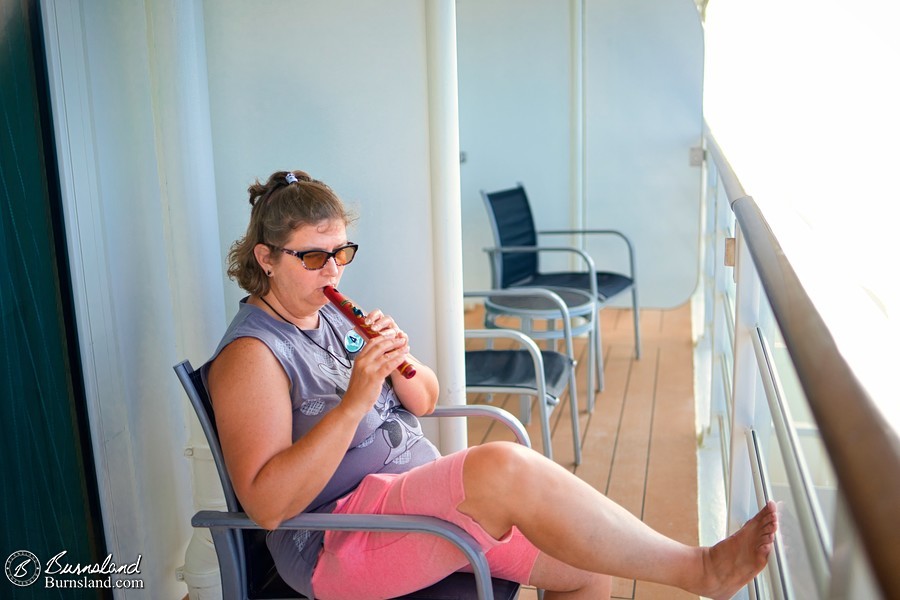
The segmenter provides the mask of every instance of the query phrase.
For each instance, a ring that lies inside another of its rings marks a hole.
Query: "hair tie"
[[[286,174],[285,179],[288,184],[292,184],[293,183],[298,182],[298,180],[296,176],[291,172],[290,172]]]

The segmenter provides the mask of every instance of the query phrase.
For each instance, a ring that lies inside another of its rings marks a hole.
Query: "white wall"
[[[605,0],[570,1],[459,0],[459,28],[461,145],[468,158],[462,167],[465,287],[482,289],[490,283],[489,263],[481,248],[494,244],[478,189],[500,189],[524,182],[539,229],[574,227],[621,229],[635,241],[642,306],[669,308],[687,301],[696,284],[699,260],[700,204],[700,169],[689,165],[690,148],[700,144],[702,125],[703,36],[697,11],[691,0],[636,0],[624,3]],[[627,272],[627,257],[622,244],[591,241],[585,246],[602,268]],[[579,31],[583,33],[583,97],[576,60]],[[578,164],[584,152],[584,177],[580,182]],[[561,243],[563,238],[543,238],[541,243]],[[583,98],[583,130],[577,106]],[[559,268],[557,263],[548,263],[547,269]],[[584,146],[577,139],[583,132]]]
[[[360,244],[359,256],[345,272],[341,290],[368,310],[378,306],[395,316],[415,342],[414,349],[426,362],[434,359],[432,328],[434,313],[430,203],[426,57],[424,30],[424,3],[408,0],[375,3],[302,1],[296,2],[225,0],[206,4],[206,25],[212,119],[223,257],[231,243],[244,233],[250,210],[245,189],[256,178],[264,179],[278,169],[302,169],[329,184],[361,217],[349,237]],[[242,292],[231,282],[227,282],[228,312],[233,315]]]
[[[703,34],[697,9],[691,0],[632,0],[626,3],[609,0],[588,0],[586,4],[585,51],[586,162],[585,175],[587,227],[619,229],[630,236],[635,245],[642,306],[671,308],[687,301],[697,285],[699,270],[701,169],[690,165],[690,148],[700,145],[702,132]],[[585,247],[595,257],[602,256],[612,270],[627,272],[627,260],[621,243],[596,240]]]
[[[569,133],[571,117],[570,86],[569,3],[556,0],[532,0],[525,2],[510,0],[459,0],[457,4],[460,95],[460,146],[467,159],[461,166],[464,243],[464,281],[466,289],[488,289],[490,285],[490,263],[482,248],[494,245],[487,214],[479,190],[491,191],[511,187],[521,181],[528,191],[536,221],[544,229],[569,227],[571,223],[570,206],[570,162],[575,159],[571,152]],[[563,268],[567,263],[550,262]]]

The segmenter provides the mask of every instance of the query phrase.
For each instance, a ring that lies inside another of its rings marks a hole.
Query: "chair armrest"
[[[411,532],[425,533],[438,536],[452,543],[461,551],[472,566],[476,579],[476,586],[480,600],[493,600],[490,571],[485,555],[471,535],[461,528],[453,524],[435,517],[412,515],[371,515],[349,514],[303,513],[283,522],[278,529],[299,530],[317,530]],[[203,510],[195,514],[191,521],[194,527],[234,530],[239,529],[262,529],[244,513]]]
[[[565,229],[563,230],[546,230],[538,231],[538,235],[612,235],[620,237],[626,244],[628,251],[629,259],[630,275],[633,279],[635,276],[635,270],[634,247],[629,237],[619,230],[605,229]]]
[[[487,247],[482,249],[489,254],[516,253],[564,252],[575,254],[581,257],[584,261],[588,270],[592,275],[589,279],[592,298],[598,298],[598,292],[596,278],[596,268],[592,257],[586,252],[578,248],[563,246],[559,247],[539,246],[506,246],[504,247]]]
[[[528,433],[521,422],[513,415],[507,411],[498,407],[482,405],[462,405],[458,406],[439,406],[430,414],[422,417],[458,417],[481,416],[493,419],[503,424],[512,431],[518,443],[528,448],[532,447]]]

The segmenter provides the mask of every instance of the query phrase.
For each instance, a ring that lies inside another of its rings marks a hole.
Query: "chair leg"
[[[543,444],[543,453],[548,459],[553,460],[552,446],[551,441],[551,435],[549,425],[548,397],[544,396],[543,398],[539,397],[536,398],[539,408],[539,414],[541,421],[541,428]]]
[[[556,319],[546,319],[546,328],[548,333],[547,344],[548,350],[559,351],[561,342],[563,341],[561,337],[557,337],[553,334],[556,330]]]
[[[582,459],[580,433],[579,412],[574,365],[570,372],[569,381],[569,386],[570,406],[572,425],[572,432],[574,448],[574,457],[576,466],[581,465]]]
[[[635,353],[636,359],[641,359],[640,319],[636,284],[634,284],[631,291],[632,293],[634,320],[635,348]]]
[[[597,393],[603,392],[605,385],[603,358],[603,353],[600,312],[598,311],[596,315],[595,339],[596,349],[596,353],[595,355],[597,367]]]
[[[520,421],[526,426],[530,424],[531,420],[531,403],[532,397],[528,395],[522,394],[520,397]]]
[[[595,397],[595,375],[597,371],[596,350],[596,330],[596,322],[594,322],[588,333],[588,350],[586,391],[587,397],[587,412],[592,413],[594,409]]]

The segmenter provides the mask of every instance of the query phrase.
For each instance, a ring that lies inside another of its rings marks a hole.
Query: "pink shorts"
[[[432,534],[327,531],[311,584],[317,600],[359,600],[367,598],[391,598],[424,588],[459,570],[467,570],[468,561],[452,543]],[[493,576],[527,584],[539,552],[515,527],[500,540],[495,539],[473,520],[456,509],[465,498],[463,483],[463,465],[468,450],[463,450],[398,475],[368,475],[356,490],[338,501],[334,514],[398,514],[435,516],[456,524],[471,534],[485,552]]]

